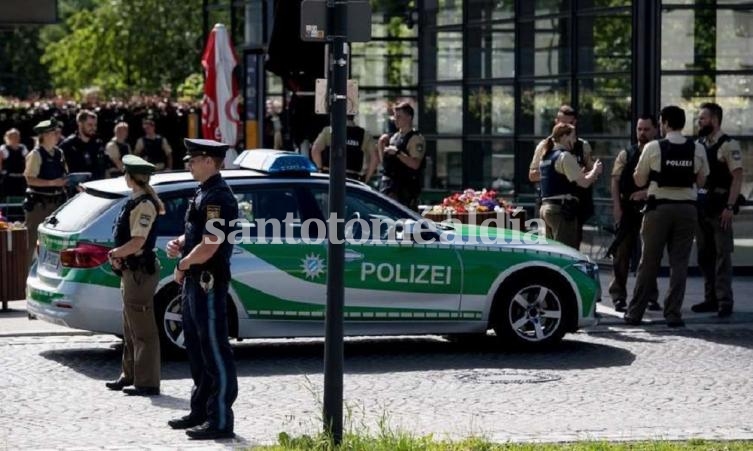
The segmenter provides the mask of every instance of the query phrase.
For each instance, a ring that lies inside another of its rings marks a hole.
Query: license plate
[[[59,269],[60,261],[60,256],[58,252],[53,252],[43,249],[40,259],[44,268],[50,271],[56,271]]]

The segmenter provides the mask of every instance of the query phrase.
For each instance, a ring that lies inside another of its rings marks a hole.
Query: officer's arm
[[[540,181],[541,177],[539,169],[539,165],[543,154],[544,149],[543,145],[543,141],[535,148],[531,163],[529,166],[529,181],[535,183]]]
[[[178,266],[180,270],[185,270],[192,265],[205,263],[207,261],[216,253],[220,246],[221,242],[216,236],[209,234],[203,235],[203,237],[199,245],[196,246],[180,261]]]
[[[166,164],[165,169],[169,170],[173,168],[173,165],[172,150],[167,140],[168,139],[163,138],[162,143],[162,149],[166,156]]]
[[[398,152],[397,154],[398,160],[410,168],[416,170],[420,169],[425,150],[423,137],[416,135],[410,139],[408,146],[408,153]]]
[[[145,237],[135,236],[123,245],[112,250],[110,254],[112,258],[123,258],[133,254],[137,252],[142,248],[145,241]]]
[[[133,150],[134,155],[140,156],[144,149],[144,146],[142,138],[139,138],[136,143]]]
[[[732,180],[729,197],[727,203],[729,205],[733,205],[735,204],[740,193],[743,180],[743,168],[736,168],[732,173]]]
[[[318,137],[313,144],[311,150],[311,158],[314,163],[317,167],[317,168],[321,170],[323,166],[322,163],[322,154],[324,147]]]
[[[378,151],[375,144],[370,141],[371,149],[369,153],[369,159],[365,175],[364,181],[368,182],[372,178],[376,171],[379,164],[379,160]]]
[[[636,186],[645,186],[648,182],[650,170],[651,155],[654,151],[653,141],[650,143],[645,145],[635,169],[633,177]]]
[[[109,142],[106,147],[105,152],[108,157],[118,170],[122,172],[123,170],[123,165],[121,160],[120,160],[118,147],[115,143]]]
[[[26,166],[24,174],[28,186],[35,187],[60,187],[65,186],[65,178],[52,179],[52,180],[37,178],[41,165],[41,157],[35,152],[31,152],[26,159]]]

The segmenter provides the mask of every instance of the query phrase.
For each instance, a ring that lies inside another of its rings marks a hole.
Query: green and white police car
[[[392,232],[408,232],[408,226],[422,217],[359,182],[347,181],[346,216],[385,224],[385,229],[362,237],[360,227],[346,227],[345,279],[345,333],[350,336],[435,334],[444,335],[486,334],[491,328],[504,342],[539,347],[558,342],[564,334],[595,323],[595,306],[601,292],[597,266],[577,251],[556,242],[525,244],[521,232],[477,226],[428,224],[418,236],[438,239],[426,244],[413,239],[383,240]],[[252,150],[243,152],[236,161],[242,168],[222,172],[239,202],[242,237],[235,245],[231,263],[232,277],[228,305],[230,334],[238,338],[323,337],[326,297],[327,241],[299,240],[306,233],[323,238],[327,230],[311,230],[327,218],[328,176],[315,173],[308,158],[287,152]],[[107,251],[113,246],[111,232],[115,217],[130,194],[123,178],[86,182],[83,190],[40,224],[38,254],[27,281],[27,311],[43,320],[73,328],[122,335],[122,304],[118,280],[107,260]],[[155,315],[165,353],[176,352],[183,346],[180,287],[172,281],[173,261],[163,252],[167,241],[183,233],[185,211],[198,185],[187,171],[155,174],[151,182],[165,204],[166,214],[157,220],[157,251],[161,264],[161,278],[155,297]],[[268,229],[264,221],[286,219],[284,230]],[[266,244],[276,233],[287,238],[282,244]],[[482,234],[494,238],[493,242],[478,240]]]

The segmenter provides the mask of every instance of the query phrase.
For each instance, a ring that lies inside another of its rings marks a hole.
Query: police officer
[[[613,206],[613,216],[617,231],[615,242],[610,248],[613,258],[613,278],[609,286],[609,291],[615,310],[619,312],[625,312],[627,308],[627,294],[626,285],[631,262],[637,260],[640,247],[640,230],[642,218],[642,213],[648,194],[648,186],[636,186],[633,175],[640,156],[647,143],[655,139],[658,125],[656,119],[653,115],[642,115],[638,120],[636,126],[636,135],[638,143],[631,146],[627,149],[620,151],[613,167],[611,183],[611,194]],[[649,302],[648,310],[661,310],[656,297],[652,297]]]
[[[155,221],[158,214],[164,214],[164,206],[149,183],[150,174],[155,170],[153,165],[136,156],[126,155],[123,159],[126,183],[132,190],[131,197],[123,207],[113,227],[113,239],[116,246],[108,254],[112,267],[121,277],[121,291],[123,298],[123,334],[124,340],[121,375],[118,379],[105,385],[112,390],[122,390],[128,395],[153,396],[160,394],[160,344],[154,312],[153,298],[159,279],[159,267],[154,250],[156,235]],[[123,388],[132,384],[134,388]]]
[[[602,170],[602,166],[599,161],[595,162],[591,170],[587,174],[582,171],[574,155],[570,152],[577,140],[574,126],[563,123],[555,125],[550,136],[544,146],[545,151],[540,161],[539,168],[542,200],[541,215],[545,223],[547,238],[555,240],[572,247],[577,248],[578,242],[578,206],[579,200],[576,196],[577,187],[589,187],[597,180]]]
[[[182,309],[185,344],[194,383],[188,415],[168,422],[173,429],[187,429],[186,434],[193,439],[213,439],[233,437],[233,413],[231,406],[237,395],[237,377],[231,349],[228,340],[227,317],[227,296],[230,277],[230,262],[233,246],[226,238],[232,230],[231,221],[238,219],[238,204],[232,192],[219,173],[228,146],[212,140],[196,139],[185,139],[187,154],[184,159],[192,175],[200,184],[187,212],[185,234],[167,244],[167,255],[174,259],[182,252],[182,256],[175,268],[174,277],[177,283],[183,284],[183,298]],[[218,237],[212,234],[219,229],[225,236]]]
[[[641,228],[643,247],[635,288],[625,316],[625,323],[633,325],[640,324],[647,305],[652,296],[665,246],[668,250],[670,269],[670,288],[664,300],[664,316],[669,327],[684,327],[681,312],[685,291],[688,263],[698,218],[696,207],[697,186],[703,186],[710,171],[703,146],[684,137],[681,132],[685,124],[685,111],[676,106],[666,106],[661,111],[661,129],[664,139],[648,143],[642,151],[634,173],[635,185],[642,186],[649,182],[648,198]]]
[[[128,135],[128,124],[124,122],[118,122],[114,128],[114,136],[107,144],[105,148],[105,153],[107,157],[106,168],[106,175],[109,177],[117,177],[123,173],[124,167],[122,161],[123,157],[131,153],[131,148],[127,141]]]
[[[382,160],[383,174],[380,183],[380,192],[396,200],[402,204],[414,210],[418,209],[418,200],[421,192],[423,175],[425,164],[425,141],[423,136],[412,126],[414,111],[410,104],[403,102],[396,105],[393,110],[393,119],[398,131],[391,136],[384,134],[378,139],[378,154]]]
[[[26,157],[24,174],[27,183],[26,196],[24,204],[26,226],[28,230],[28,244],[29,262],[33,257],[36,249],[37,229],[44,219],[55,211],[66,199],[65,191],[67,170],[66,162],[63,151],[56,146],[56,123],[52,120],[48,120],[38,123],[33,129],[37,136],[37,145]]]
[[[156,127],[154,119],[147,117],[142,120],[142,125],[145,135],[137,140],[134,149],[134,154],[141,156],[146,160],[155,165],[158,171],[172,168],[172,150],[167,140],[160,135],[156,134]]]
[[[578,249],[582,240],[582,230],[585,223],[593,214],[594,210],[592,185],[588,187],[583,187],[579,186],[575,187],[575,195],[578,199],[578,204],[576,218],[578,222],[577,225],[576,249]],[[590,171],[593,167],[594,161],[590,144],[585,140],[577,138],[570,152],[575,158],[579,166],[586,171]],[[539,143],[536,148],[529,169],[529,180],[534,183],[540,182],[541,176],[539,170],[540,162],[546,150],[545,149],[548,137]],[[562,105],[559,109],[555,119],[555,125],[560,124],[569,124],[576,128],[577,122],[577,111],[568,105]]]
[[[4,133],[4,144],[0,146],[0,180],[2,187],[0,198],[4,196],[20,196],[24,195],[26,188],[26,184],[24,176],[25,163],[25,159],[28,154],[28,150],[25,145],[20,142],[20,133],[18,129],[12,128]]]
[[[93,179],[101,179],[104,175],[104,147],[102,141],[96,136],[98,119],[96,114],[88,110],[82,110],[77,114],[76,119],[78,131],[64,139],[60,146],[64,153],[68,168],[72,173],[79,172],[86,172],[91,173]]]
[[[697,235],[698,255],[698,263],[705,279],[705,292],[704,301],[691,307],[694,312],[716,312],[719,317],[726,317],[732,314],[733,308],[732,275],[731,254],[734,248],[732,223],[734,215],[739,207],[739,199],[743,177],[742,154],[739,143],[728,136],[721,129],[723,110],[717,103],[703,103],[698,120],[700,143],[705,147],[710,170],[703,193],[699,195],[699,227]]]
[[[348,115],[346,134],[346,171],[347,177],[368,182],[374,174],[379,163],[379,158],[375,149],[375,143],[365,129],[355,124],[353,115]],[[322,172],[328,172],[329,159],[331,140],[331,127],[324,128],[313,143],[311,151],[311,159]]]

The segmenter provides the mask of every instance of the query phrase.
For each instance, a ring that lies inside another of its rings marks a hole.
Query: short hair
[[[407,102],[401,102],[397,104],[396,104],[393,109],[395,111],[401,111],[407,114],[412,118],[414,117],[414,110],[412,106]]]
[[[126,122],[120,121],[122,122],[118,122],[114,127],[114,131],[116,132],[120,129],[125,129],[129,128],[128,124]]]
[[[638,119],[641,120],[647,120],[651,121],[652,125],[657,128],[658,123],[656,117],[652,114],[645,113],[640,115]]]
[[[7,140],[10,136],[15,135],[20,137],[20,131],[16,128],[11,128],[4,133],[4,138]]]
[[[681,107],[673,105],[663,107],[660,113],[661,121],[666,122],[669,127],[674,130],[681,130],[684,128],[686,120],[685,112]]]
[[[223,169],[224,165],[224,158],[218,157],[210,157],[217,169]]]
[[[85,122],[89,119],[97,119],[97,114],[89,110],[84,109],[79,112],[76,117],[76,122],[81,123]]]
[[[570,106],[568,105],[563,105],[559,108],[558,113],[563,115],[573,117],[577,119],[578,115],[576,110]]]
[[[712,102],[705,102],[700,105],[700,110],[707,109],[712,117],[716,117],[718,120],[720,126],[723,118],[723,110],[721,106],[716,103]]]
[[[152,125],[156,125],[155,121],[152,117],[148,116],[142,119],[142,124],[144,124],[148,123]]]

